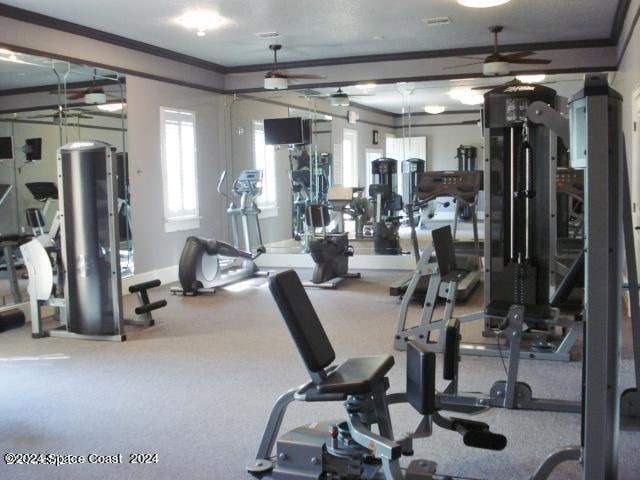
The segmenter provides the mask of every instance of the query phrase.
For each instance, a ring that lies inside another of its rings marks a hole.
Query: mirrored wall
[[[128,180],[126,97],[125,77],[121,73],[87,65],[80,65],[53,59],[0,50],[0,242],[2,258],[0,262],[0,297],[4,306],[26,300],[26,280],[18,246],[25,236],[47,235],[51,229],[58,209],[57,171],[56,152],[60,146],[79,140],[99,140],[115,146],[118,158],[118,195],[121,267],[123,276],[134,274],[134,264]]]
[[[306,241],[311,234],[347,232],[356,255],[413,254],[408,216],[400,205],[412,201],[417,171],[451,171],[482,168],[484,142],[481,118],[484,93],[515,78],[506,77],[387,84],[370,84],[297,90],[293,84],[287,90],[256,93],[240,96],[232,115],[233,163],[244,168],[258,168],[255,158],[269,156],[257,150],[269,148],[276,167],[265,175],[265,182],[272,182],[277,191],[277,208],[272,208],[261,219],[267,251],[273,253],[308,253]],[[474,240],[474,230],[469,212],[458,213],[455,198],[440,197],[414,212],[420,246],[429,239],[431,229],[456,222],[457,240]],[[300,118],[309,123],[310,137],[298,145],[271,145],[258,143],[249,135],[253,124],[280,118]],[[377,188],[381,195],[382,217],[389,217],[388,225],[398,216],[400,245],[394,252],[374,248],[374,231],[378,216],[376,184],[389,183],[392,193],[387,200],[385,188]],[[530,80],[548,84],[566,99],[581,88],[582,74],[562,74]],[[323,231],[308,228],[304,213],[308,204],[317,202],[329,205],[330,222]],[[484,196],[479,191],[477,205],[479,240],[483,237]],[[396,162],[376,162],[387,158]]]

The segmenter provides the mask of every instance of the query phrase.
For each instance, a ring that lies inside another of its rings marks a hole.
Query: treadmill
[[[471,242],[456,242],[455,248],[456,256],[456,265],[467,272],[457,284],[457,298],[463,301],[469,298],[482,277],[481,254],[483,246],[479,241],[478,232],[476,210],[478,195],[483,186],[483,171],[474,170],[470,171],[434,171],[418,173],[414,208],[420,208],[439,197],[451,197],[455,198],[456,208],[453,222],[453,237],[455,241],[459,213],[463,210],[470,211],[475,239]],[[404,294],[413,275],[412,272],[401,276],[389,286],[389,295],[394,296],[400,296]],[[417,261],[420,255],[411,211],[409,215],[412,232],[412,241]],[[425,276],[414,292],[415,297],[426,296],[428,281]]]

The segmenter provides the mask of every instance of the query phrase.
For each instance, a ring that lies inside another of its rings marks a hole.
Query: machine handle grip
[[[165,307],[167,305],[167,301],[163,299],[164,300],[161,300],[144,305],[140,306],[135,309],[135,313],[138,315],[141,315],[145,313],[148,313],[154,310]]]
[[[506,436],[488,431],[474,431],[472,430],[462,433],[464,444],[470,447],[479,448],[489,450],[500,451],[504,449],[507,444]]]
[[[507,438],[503,435],[494,433],[489,430],[489,425],[483,422],[466,419],[456,418],[452,418],[452,429],[462,435],[464,444],[471,447],[500,451],[504,449],[507,444]]]
[[[154,279],[156,280],[152,280],[129,286],[129,292],[132,293],[136,293],[140,291],[146,290],[157,287],[161,285],[161,281],[158,279]]]

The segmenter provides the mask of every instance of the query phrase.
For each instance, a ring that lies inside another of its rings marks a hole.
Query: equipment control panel
[[[263,174],[262,170],[243,170],[234,183],[233,188],[234,192],[238,195],[242,195],[242,193],[251,193],[257,196],[261,195]]]
[[[476,197],[478,193],[483,187],[483,171],[477,170],[471,171],[438,171],[422,172],[417,175],[417,188],[416,192],[419,200],[426,201],[439,197],[446,196],[457,198],[468,204],[475,202]]]

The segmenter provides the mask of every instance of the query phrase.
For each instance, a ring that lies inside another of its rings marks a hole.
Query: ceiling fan
[[[508,75],[510,72],[510,64],[549,64],[552,60],[542,59],[526,58],[537,53],[532,51],[525,51],[506,54],[499,53],[498,34],[503,31],[504,26],[493,26],[489,28],[490,32],[494,34],[494,51],[484,59],[479,59],[475,57],[459,57],[462,58],[471,58],[479,61],[471,63],[445,68],[450,69],[459,68],[468,66],[482,64],[483,68],[483,75],[488,76],[497,76]]]
[[[505,88],[514,86],[531,85],[526,82],[521,81],[517,78],[516,78],[504,83],[496,85],[489,85],[472,87],[471,90],[486,91],[492,90],[498,88]],[[536,85],[544,85],[557,83],[553,81],[548,81],[546,82],[535,82]]]
[[[26,117],[30,119],[50,118],[55,121],[59,121],[62,119],[70,118],[85,119],[92,119],[93,117],[84,113],[83,111],[72,111],[68,110],[58,110],[53,113],[50,113]]]
[[[85,104],[105,104],[108,98],[119,99],[120,95],[115,95],[105,92],[102,86],[96,84],[97,76],[97,69],[94,69],[94,74],[92,84],[86,88],[70,89],[66,89],[66,95],[68,100],[78,100],[82,99]],[[50,93],[54,94],[58,93],[57,89],[53,89]],[[110,77],[103,77],[105,78],[112,78],[116,81],[118,81],[117,77]]]
[[[273,51],[274,57],[274,65],[272,70],[266,73],[264,81],[264,88],[267,90],[284,90],[288,88],[289,83],[289,79],[295,80],[296,79],[323,79],[327,77],[323,75],[305,74],[289,74],[285,71],[278,69],[277,57],[277,53],[283,46],[279,44],[269,45],[269,49]]]
[[[340,88],[336,92],[328,93],[322,93],[315,91],[309,91],[305,92],[304,97],[325,98],[330,100],[332,106],[342,107],[350,105],[350,97],[357,97],[370,96],[374,95],[370,93],[352,94],[348,94]]]

